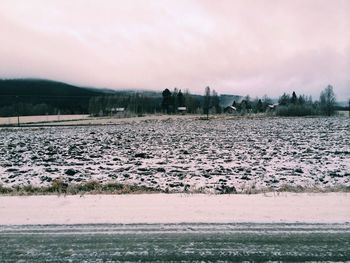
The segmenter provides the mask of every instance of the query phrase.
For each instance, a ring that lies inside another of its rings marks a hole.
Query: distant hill
[[[2,96],[6,95],[7,96],[94,96],[103,94],[105,92],[96,89],[92,89],[79,87],[67,84],[62,82],[58,82],[49,80],[31,79],[10,79],[8,80],[0,80],[0,95]]]
[[[337,101],[337,106],[340,107],[348,107],[349,105],[349,101]]]
[[[14,116],[19,111],[21,115],[32,115],[37,113],[35,112],[45,112],[49,114],[55,114],[59,112],[62,114],[74,114],[87,113],[90,98],[94,96],[101,96],[105,94],[105,92],[101,90],[85,88],[75,86],[60,82],[37,79],[11,79],[7,80],[0,80],[0,116]]]

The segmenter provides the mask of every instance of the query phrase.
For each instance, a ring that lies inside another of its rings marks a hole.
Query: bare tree
[[[321,92],[320,97],[320,108],[322,113],[328,116],[329,116],[333,115],[335,111],[336,99],[333,89],[334,88],[330,85],[329,85]]]
[[[215,108],[215,112],[216,114],[220,114],[221,113],[220,100],[220,99],[217,92],[214,90],[212,90],[212,94],[211,101],[212,107]]]

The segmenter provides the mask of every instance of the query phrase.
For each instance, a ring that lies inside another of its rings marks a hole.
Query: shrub
[[[10,188],[2,187],[4,186],[0,185],[0,194],[8,194],[12,192],[12,189]]]
[[[52,181],[52,186],[47,188],[47,192],[61,193],[65,193],[67,190],[68,184],[64,182],[62,178],[57,178]]]

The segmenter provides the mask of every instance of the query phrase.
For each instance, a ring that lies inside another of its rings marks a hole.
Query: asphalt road
[[[118,262],[122,261],[133,262],[201,262],[275,261],[291,262],[319,261],[350,261],[350,224],[162,224],[152,224],[150,225],[64,225],[0,226],[0,262]]]

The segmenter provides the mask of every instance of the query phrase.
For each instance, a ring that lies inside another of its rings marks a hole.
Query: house
[[[116,114],[122,112],[126,111],[125,110],[125,108],[120,107],[118,108],[112,108],[111,111],[112,114]]]
[[[117,108],[111,108],[110,111],[111,115],[117,116],[120,117],[125,115],[125,108],[123,107],[119,107]]]
[[[178,107],[177,110],[178,113],[185,114],[187,112],[187,108],[185,107]]]
[[[276,104],[271,104],[267,105],[266,110],[266,112],[271,113],[275,112],[279,105],[278,103]]]
[[[267,108],[268,110],[272,110],[276,109],[279,105],[278,103],[276,104],[271,104],[267,106]]]
[[[224,108],[224,113],[233,114],[237,112],[237,108],[232,106],[228,106]]]

